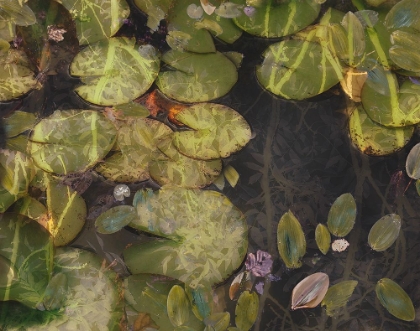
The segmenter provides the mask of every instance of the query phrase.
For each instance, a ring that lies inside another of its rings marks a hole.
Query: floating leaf
[[[420,143],[418,143],[411,149],[407,157],[406,162],[406,169],[407,175],[411,178],[416,179],[420,179]]]
[[[238,113],[232,109],[222,105],[210,103],[201,103],[184,109],[175,116],[176,120],[184,124],[193,130],[186,131],[179,131],[174,133],[173,144],[181,153],[189,157],[206,160],[227,157],[239,150],[248,143],[251,137],[251,131],[250,127],[244,118]]]
[[[70,67],[70,74],[79,77],[84,84],[76,88],[76,92],[85,100],[92,103],[102,105],[109,105],[113,106],[126,103],[144,94],[153,83],[159,71],[159,58],[156,50],[150,45],[140,46],[142,51],[138,50],[134,39],[120,37],[118,38],[113,38],[98,42],[87,47],[77,54],[73,60]]]
[[[67,285],[67,276],[63,273],[56,273],[50,280],[44,294],[43,303],[43,307],[47,310],[54,310],[62,308],[66,298],[68,290]]]
[[[399,87],[396,75],[389,70],[385,70],[381,67],[378,67],[368,72],[368,77],[363,87],[361,96],[363,107],[371,119],[376,122],[383,125],[393,127],[401,127],[411,125],[420,122],[420,99],[419,95],[420,87],[408,79]]]
[[[194,290],[200,285],[209,286],[223,281],[237,269],[245,257],[248,242],[247,237],[247,226],[243,214],[223,195],[214,191],[165,187],[152,194],[144,190],[141,199],[135,196],[137,212],[140,217],[134,222],[130,223],[130,227],[166,238],[147,242],[127,248],[124,253],[125,262],[132,273],[142,273],[146,272],[166,275],[181,280]]]
[[[343,90],[352,101],[357,102],[361,102],[361,92],[364,84],[368,76],[367,71],[359,71],[350,67],[345,73],[343,80],[340,80],[340,84]]]
[[[14,0],[12,1],[4,0],[0,0],[1,14],[1,21],[10,21],[17,25],[24,26],[31,25],[36,23],[36,18],[33,12],[27,5],[23,4],[24,1],[18,1]]]
[[[410,298],[407,294],[397,283],[390,279],[386,278],[381,278],[377,283],[375,289],[377,297],[382,305],[383,307],[387,309],[389,313],[398,318],[405,321],[413,321],[415,318],[415,312],[413,304]]]
[[[0,101],[3,102],[17,98],[25,94],[35,87],[37,83],[33,72],[30,68],[31,66],[25,54],[21,51],[11,48],[5,53],[0,53]]]
[[[325,306],[327,315],[332,317],[337,314],[340,308],[345,306],[353,293],[356,286],[357,286],[358,282],[353,280],[348,281],[343,281],[336,284],[330,287],[321,303],[321,306]]]
[[[176,285],[181,286],[181,282],[170,278],[149,274],[140,274],[138,275],[132,275],[124,279],[124,295],[127,303],[126,308],[137,312],[143,312],[149,314],[154,323],[159,327],[159,330],[173,330],[174,328],[168,316],[167,305],[168,295],[172,287]],[[197,319],[194,315],[190,313],[186,327],[187,326],[194,328],[194,330],[203,330],[203,323]]]
[[[315,35],[315,30],[308,35],[307,40],[287,40],[270,45],[263,55],[264,59],[262,64],[257,67],[257,76],[258,80],[262,86],[274,94],[287,99],[293,99],[300,100],[312,97],[326,91],[339,82],[341,75],[341,66],[326,47],[322,47],[320,44],[310,41]]]
[[[250,330],[252,326],[255,322],[257,318],[258,314],[259,306],[259,299],[257,293],[253,292],[244,291],[240,296],[237,302],[235,310],[235,322],[237,327],[242,331],[246,331]]]
[[[301,259],[306,252],[306,242],[304,234],[301,226],[299,222],[292,212],[290,210],[281,217],[278,225],[277,232],[277,238],[278,250],[283,261],[286,265],[287,268],[299,268],[302,264]]]
[[[20,214],[37,221],[42,225],[46,225],[46,221],[48,217],[47,214],[48,214],[47,209],[42,203],[35,199],[29,196],[24,196],[16,202],[13,206],[13,211]]]
[[[30,139],[29,149],[32,157],[37,166],[46,171],[58,174],[66,174],[79,171],[84,171],[95,164],[105,156],[114,144],[116,133],[114,125],[107,119],[97,112],[86,110],[82,111],[76,110],[71,110],[61,111],[57,110],[50,116],[40,121],[33,129]]]
[[[224,312],[222,313],[215,313],[211,315],[204,320],[206,327],[203,331],[224,331],[228,328],[230,321],[230,316],[229,312]]]
[[[243,291],[251,291],[253,284],[253,282],[251,282],[251,272],[245,271],[243,271],[238,274],[233,280],[230,286],[229,291],[229,298],[232,300],[237,300],[240,295]]]
[[[330,247],[331,242],[331,238],[330,233],[328,229],[325,225],[321,224],[318,224],[315,231],[315,239],[318,247],[321,252],[325,255],[327,254]]]
[[[87,214],[86,204],[81,196],[75,191],[69,187],[60,183],[60,182],[49,178],[47,185],[47,204],[48,212],[50,217],[47,223],[47,228],[53,237],[55,246],[64,246],[73,240],[81,230],[83,228]]]
[[[172,139],[169,138],[161,142],[158,147],[164,155],[151,161],[149,165],[150,176],[160,185],[170,184],[185,187],[197,188],[206,186],[210,184],[220,175],[222,168],[222,162],[220,159],[210,160],[198,160],[185,156],[178,151],[172,143]]]
[[[10,116],[5,119],[5,126],[6,136],[9,138],[14,137],[32,128],[36,121],[36,116],[31,113],[20,111],[16,111]]]
[[[213,296],[214,294],[213,289],[209,288],[200,287],[200,288],[193,289],[189,287],[185,287],[185,291],[191,305],[191,308],[195,316],[200,320],[207,318],[211,314],[213,307]]]
[[[395,30],[391,35],[391,41],[393,45],[389,50],[389,55],[393,62],[398,66],[403,69],[416,72],[420,72],[420,58],[419,54],[420,50],[420,36],[416,33],[412,33],[399,30]]]
[[[2,271],[0,290],[0,301],[16,300],[29,307],[34,308],[42,299],[44,291],[47,286],[52,268],[52,242],[48,233],[37,222],[31,221],[25,217],[15,214],[10,213],[6,214],[0,214],[0,231],[2,238],[0,241],[0,253],[1,257],[0,264]]]
[[[125,0],[102,0],[99,5],[89,0],[62,0],[61,2],[70,13],[76,24],[78,38],[81,45],[91,44],[102,39],[107,39],[115,34],[123,24],[124,20],[129,16],[130,12],[128,4]]]
[[[167,302],[167,306],[168,316],[171,322],[175,327],[180,326],[184,324],[188,321],[189,317],[189,311],[190,309],[188,300],[185,292],[183,288],[178,285],[174,285],[171,289],[168,294]]]
[[[35,171],[31,159],[24,154],[20,152],[0,149],[0,212],[5,212],[15,201],[27,194],[28,187],[35,175]]]
[[[265,1],[255,9],[255,14],[250,17],[246,15],[241,15],[233,20],[243,30],[253,35],[270,38],[276,38],[292,34],[304,28],[313,22],[318,16],[321,5],[312,0],[306,0],[302,1],[296,0],[290,0],[281,2]],[[244,5],[248,5],[249,1],[239,0],[233,0],[232,2]]]
[[[197,54],[172,50],[165,53],[162,58],[163,62],[170,66],[170,70],[160,72],[158,77],[156,83],[160,90],[167,96],[173,99],[184,102],[200,102],[212,100],[227,94],[236,82],[238,77],[237,69],[234,63],[228,58],[220,52],[205,54]]]
[[[293,310],[305,308],[313,308],[320,304],[324,297],[327,292],[329,284],[329,278],[327,274],[319,272],[306,277],[294,287],[293,292],[292,290],[291,309]]]
[[[362,107],[352,108],[349,123],[349,130],[352,141],[357,147],[362,152],[369,155],[380,156],[391,154],[403,148],[409,141],[414,131],[414,126],[408,126],[401,128],[392,128],[383,126],[371,120]]]
[[[235,187],[239,180],[239,175],[235,168],[230,165],[228,165],[224,168],[223,173],[230,186]]]
[[[356,217],[356,203],[353,197],[350,193],[343,194],[335,200],[329,211],[327,223],[329,231],[336,237],[345,237],[352,229],[354,225]]]
[[[168,13],[169,9],[174,1],[172,0],[134,0],[134,4],[142,11],[148,15],[147,23],[147,27],[154,31],[158,30],[159,25],[160,21],[164,19]]]
[[[393,30],[404,28],[410,28],[420,30],[420,24],[418,18],[420,15],[420,0],[402,0],[395,4],[388,13],[385,18],[385,24],[388,29]]]
[[[368,238],[368,242],[371,248],[376,251],[383,251],[389,248],[396,240],[398,238],[401,226],[401,219],[399,215],[395,214],[390,214],[384,216],[375,223],[372,227],[369,233]]]
[[[131,206],[124,205],[114,207],[103,213],[95,220],[95,225],[97,232],[104,234],[111,234],[116,232],[120,230],[138,217],[135,208]]]

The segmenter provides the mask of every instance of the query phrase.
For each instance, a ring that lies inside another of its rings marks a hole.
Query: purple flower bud
[[[410,81],[415,84],[418,85],[420,85],[420,81],[417,79],[413,77],[409,76]]]
[[[251,6],[245,6],[243,10],[246,16],[250,17],[254,16],[256,12],[256,8],[255,8]]]
[[[259,277],[264,277],[271,272],[272,264],[273,262],[270,254],[264,251],[258,250],[256,254],[256,256],[252,253],[248,253],[247,259],[245,263],[246,269],[247,271],[251,271],[254,276]]]
[[[255,290],[261,295],[263,294],[264,287],[264,283],[263,281],[259,281],[255,286]]]

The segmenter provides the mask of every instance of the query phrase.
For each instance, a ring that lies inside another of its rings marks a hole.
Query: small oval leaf
[[[395,282],[390,279],[386,278],[382,278],[377,282],[375,290],[378,298],[383,307],[387,309],[389,313],[398,318],[405,321],[413,321],[415,318],[415,312],[413,304],[410,298],[406,292]]]
[[[137,216],[136,209],[131,206],[124,205],[122,206],[117,206],[110,209],[105,212],[98,217],[95,222],[96,231],[103,234],[111,234],[116,232],[120,230],[131,222],[138,217]]]
[[[184,324],[188,321],[189,317],[189,304],[187,296],[183,288],[178,285],[174,285],[171,289],[168,295],[167,302],[167,308],[168,316],[171,322],[175,327],[180,326]]]
[[[334,316],[338,312],[339,308],[344,307],[347,303],[354,290],[358,283],[358,282],[354,280],[348,281],[343,281],[336,284],[330,287],[321,303],[321,306],[326,306],[326,312],[328,316]]]
[[[407,174],[410,178],[417,179],[415,180],[420,179],[420,143],[418,143],[411,149],[407,157],[406,162],[406,170]]]
[[[354,225],[356,217],[356,205],[355,201],[353,197],[350,193],[345,193],[336,199],[330,209],[327,222],[329,231],[334,235],[338,237],[344,237],[350,232]]]
[[[331,241],[331,237],[330,233],[325,225],[321,224],[318,224],[315,231],[315,239],[318,247],[321,252],[325,255],[327,254],[330,247]]]
[[[251,293],[247,291],[244,291],[239,298],[235,310],[235,322],[237,327],[242,331],[248,331],[252,326],[255,322],[258,315],[259,301],[258,295],[255,292]]]
[[[304,234],[301,226],[299,222],[292,212],[290,210],[281,217],[278,225],[277,232],[278,249],[281,257],[285,264],[287,268],[299,268],[302,264],[301,259],[306,252],[306,242]]]
[[[292,310],[300,309],[305,308],[313,308],[317,306],[322,301],[324,297],[327,292],[329,284],[329,278],[327,274],[320,272],[311,275],[305,278],[300,282],[296,285],[292,292],[291,307]]]
[[[390,247],[396,240],[398,238],[401,226],[401,219],[399,215],[394,214],[386,215],[377,221],[372,227],[369,233],[368,238],[368,242],[371,248],[376,251],[383,251]]]

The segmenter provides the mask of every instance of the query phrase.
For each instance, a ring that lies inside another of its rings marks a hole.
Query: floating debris
[[[123,201],[125,197],[129,197],[131,192],[129,187],[125,184],[119,184],[115,186],[113,193],[115,200],[119,201]]]
[[[332,250],[336,252],[342,252],[346,250],[349,245],[350,245],[348,241],[344,239],[336,239],[332,244]]]

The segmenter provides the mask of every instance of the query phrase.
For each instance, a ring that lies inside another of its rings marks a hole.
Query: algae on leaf
[[[157,76],[160,64],[158,52],[153,46],[149,45],[138,46],[134,39],[119,37],[100,41],[90,45],[77,54],[71,63],[70,74],[79,77],[84,84],[76,88],[76,92],[84,99],[89,102],[105,106],[113,106],[126,103],[135,99],[145,93],[152,84]]]

